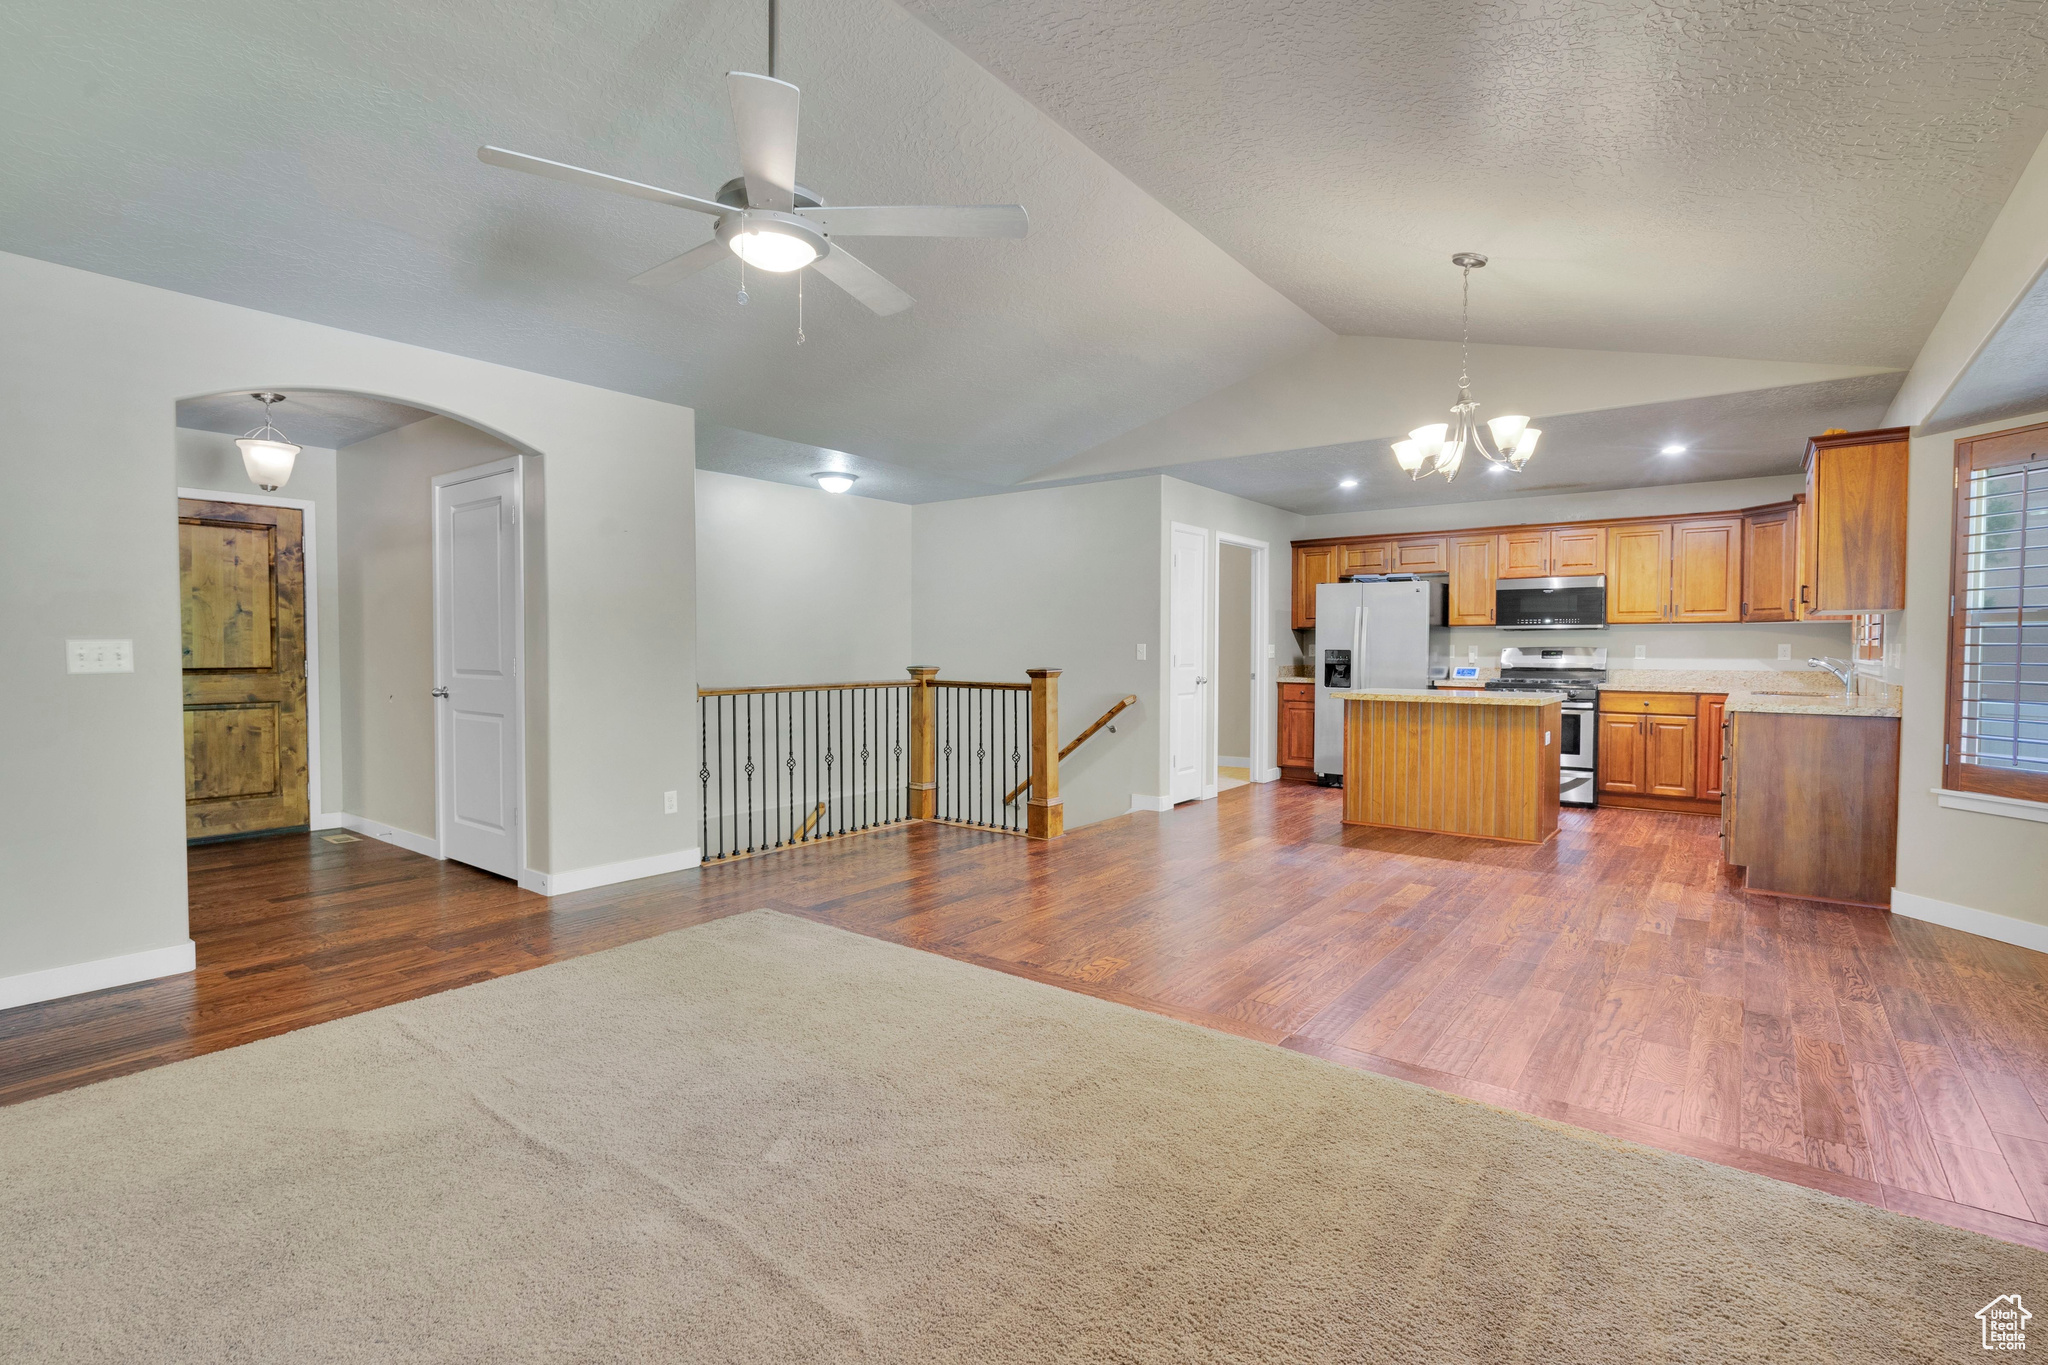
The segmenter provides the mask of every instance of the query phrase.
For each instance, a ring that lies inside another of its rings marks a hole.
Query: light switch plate
[[[1147,656],[1147,646],[1143,642],[1136,645],[1136,657],[1138,661],[1145,661]]]
[[[100,673],[134,673],[134,667],[132,639],[70,639],[66,641],[67,655],[67,672],[73,674]]]

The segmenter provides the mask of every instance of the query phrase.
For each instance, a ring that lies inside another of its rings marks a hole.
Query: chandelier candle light
[[[1532,456],[1541,432],[1528,426],[1528,416],[1512,415],[1490,419],[1483,430],[1474,415],[1480,406],[1469,394],[1469,286],[1471,270],[1485,266],[1488,258],[1476,252],[1458,252],[1450,260],[1463,271],[1461,363],[1457,402],[1451,407],[1455,422],[1430,424],[1411,431],[1407,440],[1394,443],[1393,450],[1399,466],[1415,480],[1426,474],[1443,474],[1447,481],[1454,478],[1469,447],[1492,464],[1518,473]]]
[[[249,396],[264,405],[265,421],[261,426],[246,433],[234,443],[241,449],[248,478],[265,492],[274,492],[288,481],[293,471],[296,456],[301,450],[300,446],[289,442],[270,420],[271,405],[285,400],[284,395],[273,393],[256,393]]]

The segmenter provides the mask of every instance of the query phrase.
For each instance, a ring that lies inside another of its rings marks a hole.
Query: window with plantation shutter
[[[1957,442],[1955,556],[1952,579],[1946,785],[1952,789],[2048,802],[2048,424]]]

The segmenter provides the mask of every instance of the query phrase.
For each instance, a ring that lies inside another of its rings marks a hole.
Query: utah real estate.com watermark
[[[2000,1295],[1974,1314],[1981,1324],[1981,1344],[1983,1349],[1998,1351],[2026,1351],[2025,1327],[2032,1315],[2024,1306],[2018,1293]]]

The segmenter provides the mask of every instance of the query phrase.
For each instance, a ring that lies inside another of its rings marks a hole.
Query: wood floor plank
[[[285,835],[193,848],[188,856],[196,973],[0,1012],[0,1102],[15,1102],[763,906],[1492,1103],[2043,1247],[2048,1185],[2048,956],[1876,912],[1745,894],[1718,857],[1718,824],[1709,818],[1611,809],[1563,812],[1557,838],[1534,849],[1342,826],[1339,792],[1257,783],[1175,811],[1104,821],[1046,845],[960,828],[919,825],[546,900],[498,878],[365,839],[337,846],[316,835]]]

